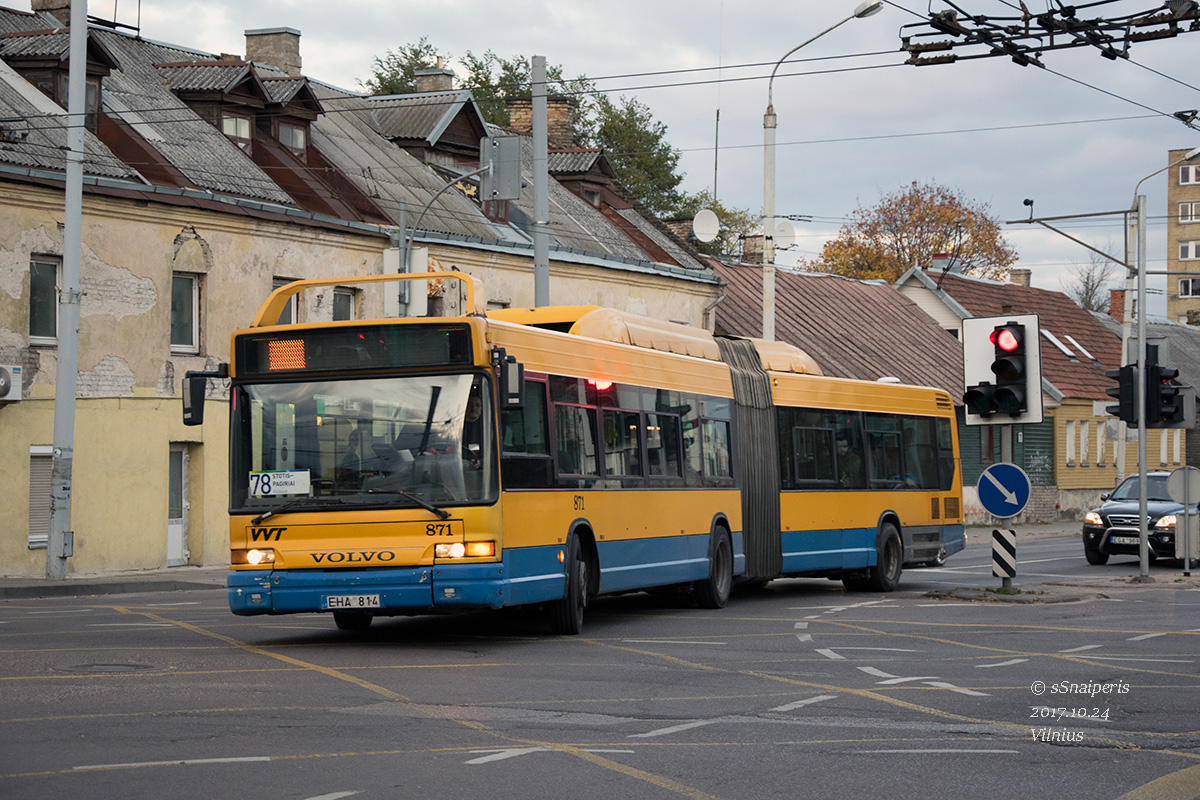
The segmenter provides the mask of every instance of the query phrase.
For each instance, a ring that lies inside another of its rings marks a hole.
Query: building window
[[[333,297],[333,321],[339,321],[351,320],[355,319],[355,291],[352,289],[339,287],[335,289]]]
[[[233,142],[247,154],[251,153],[252,143],[251,121],[249,117],[222,111],[221,129],[225,136]]]
[[[1200,241],[1181,241],[1179,245],[1179,256],[1180,260],[1195,260],[1200,259]]]
[[[298,294],[293,294],[288,298],[287,302],[276,323],[278,325],[289,325],[298,321],[297,313],[297,300]],[[294,282],[293,279],[284,279],[276,278],[273,282],[273,291]]]
[[[302,161],[306,159],[307,135],[307,129],[301,125],[281,121],[278,126],[280,143],[289,150]]]
[[[1179,183],[1183,185],[1200,183],[1200,172],[1195,165],[1184,165],[1180,167],[1179,176]]]
[[[1179,297],[1200,297],[1200,278],[1184,278],[1179,280]]]
[[[994,463],[998,460],[996,456],[997,433],[996,426],[987,425],[979,427],[980,435],[980,462],[986,464]]]
[[[31,260],[30,267],[30,301],[29,330],[30,344],[52,345],[56,343],[58,294],[57,289],[60,277],[61,262],[57,259],[38,257]]]
[[[53,448],[49,446],[35,446],[29,448],[30,466],[28,516],[28,549],[47,549],[51,522],[51,490],[52,486]]]
[[[194,354],[199,353],[199,276],[177,273],[172,276],[170,339],[171,353]]]
[[[1178,223],[1200,223],[1200,202],[1195,203],[1183,203],[1179,205]]]

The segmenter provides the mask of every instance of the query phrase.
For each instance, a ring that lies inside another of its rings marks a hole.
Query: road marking
[[[819,695],[794,702],[770,709],[773,712],[783,712],[790,711],[808,705],[828,700],[835,699],[836,695]]]
[[[859,666],[859,670],[876,677],[885,678],[896,678],[899,677],[873,667],[867,667]]]
[[[479,765],[539,752],[562,752],[555,748],[546,746],[536,746],[534,747],[501,749],[497,750],[472,750],[471,753],[486,753],[491,754],[482,757],[465,761],[469,765]],[[630,750],[598,749],[588,748],[583,752],[596,753],[623,753],[630,754],[634,752]],[[335,797],[342,797],[348,795],[335,795]],[[312,800],[322,800],[320,797]]]
[[[170,766],[186,766],[206,764],[259,762],[265,762],[272,761],[271,757],[264,756],[260,757],[238,757],[203,759],[186,759],[150,762],[136,762],[78,766],[71,768],[76,771],[98,770],[141,767]]]
[[[172,625],[165,623],[90,623],[88,627],[155,627],[159,628],[164,627],[172,627]]]
[[[340,792],[332,793],[310,798],[306,800],[340,800],[343,798],[349,797],[361,793],[358,791],[347,791],[345,792]]]
[[[948,689],[958,693],[970,696],[989,697],[989,694],[958,687],[950,683],[942,681],[925,681],[926,684],[935,687]]]
[[[972,753],[981,754],[1019,754],[1018,750],[981,749],[881,749],[877,750],[869,750],[855,751],[867,754],[968,754]]]
[[[813,642],[812,634],[796,634],[798,641],[803,642]]]
[[[842,646],[837,649],[843,650],[847,649],[854,650],[889,652],[900,652],[915,653],[921,651],[913,649],[895,648],[871,647]]]
[[[996,663],[974,665],[978,668],[986,668],[1010,666],[1023,663],[1030,659],[1020,658]]]
[[[879,681],[877,685],[895,685],[906,682],[934,680],[938,679],[938,676],[917,676],[913,677],[895,677],[888,680]]]
[[[1111,660],[1135,662],[1156,663],[1195,663],[1191,660],[1163,659],[1124,657],[1089,655],[1087,658],[1095,660]]]
[[[1129,638],[1125,641],[1141,641],[1149,639],[1164,636],[1168,633],[1149,633]]]
[[[1103,645],[1086,645],[1073,648],[1057,651],[1065,654],[1068,653],[1074,653],[1101,648]]]
[[[92,613],[95,609],[73,609],[71,610],[47,610],[31,611],[25,612],[30,615],[41,614],[67,614]]]
[[[630,738],[651,738],[670,734],[718,723],[720,719],[713,719],[682,724],[660,729],[645,733],[631,735]]]
[[[809,624],[806,620],[803,622],[798,622],[794,624],[794,629],[807,629]]]
[[[719,645],[723,646],[728,644],[725,642],[699,641],[669,640],[656,640],[634,639],[626,639],[622,642],[631,643],[673,644],[702,645]]]
[[[845,660],[845,657],[838,654],[829,649],[818,649],[814,651],[830,659],[835,660]]]
[[[184,602],[150,604],[146,607],[170,607],[177,606],[200,605],[199,601],[186,601]],[[335,796],[339,797],[350,796],[344,793]],[[324,798],[314,798],[311,800],[324,800]],[[353,792],[349,794],[354,794],[358,792]]]

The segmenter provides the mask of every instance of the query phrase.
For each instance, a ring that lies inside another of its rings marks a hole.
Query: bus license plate
[[[1140,537],[1122,536],[1113,536],[1110,540],[1112,544],[1127,545],[1136,545],[1140,544]]]
[[[322,598],[322,609],[327,610],[373,608],[381,608],[380,595],[376,594],[370,595],[354,595],[326,596]]]

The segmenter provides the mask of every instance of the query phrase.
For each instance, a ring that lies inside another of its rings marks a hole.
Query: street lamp
[[[768,102],[764,118],[764,162],[763,245],[763,338],[770,341],[775,339],[774,324],[775,286],[774,263],[775,191],[775,139],[776,117],[772,101],[773,81],[777,71],[784,61],[795,52],[850,20],[871,16],[882,9],[882,0],[863,0],[851,15],[788,51],[774,66],[768,84]]]
[[[1137,276],[1137,294],[1136,309],[1138,332],[1136,411],[1139,429],[1138,442],[1139,503],[1139,548],[1140,574],[1142,578],[1148,577],[1148,507],[1147,472],[1146,379],[1147,357],[1146,318],[1146,195],[1138,193],[1142,184],[1150,178],[1181,164],[1200,158],[1200,146],[1189,151],[1180,159],[1146,176],[1135,185],[1135,199],[1132,209],[1136,214],[1137,248],[1136,260]]]

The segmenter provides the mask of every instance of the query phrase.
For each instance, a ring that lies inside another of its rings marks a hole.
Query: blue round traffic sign
[[[985,469],[978,482],[977,489],[980,502],[986,511],[996,517],[1007,518],[1020,514],[1027,504],[1030,496],[1031,483],[1027,474],[1017,465],[1005,462],[994,464]]]

